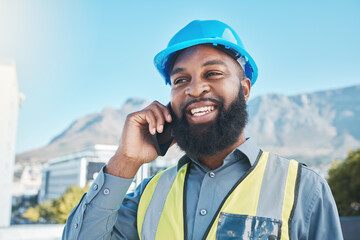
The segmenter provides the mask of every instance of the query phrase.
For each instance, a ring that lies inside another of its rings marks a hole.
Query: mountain
[[[289,96],[274,94],[264,95],[251,100],[248,105],[249,117],[249,123],[246,129],[246,135],[254,138],[262,149],[278,153],[283,156],[297,159],[311,165],[316,165],[328,163],[335,159],[342,159],[346,156],[349,149],[360,147],[360,85],[341,89]],[[95,144],[118,144],[125,119],[128,113],[144,108],[150,103],[144,99],[131,98],[120,109],[106,108],[100,113],[91,114],[76,120],[65,130],[60,134],[52,139],[48,146],[32,151],[17,155],[17,163],[44,162],[51,158],[88,147]],[[174,156],[182,154],[179,150],[171,150],[168,155]]]
[[[248,107],[249,111],[249,123],[246,130],[247,134],[254,137],[258,143],[263,149],[275,152],[286,157],[291,157],[309,164],[316,165],[323,163],[328,163],[335,159],[342,159],[346,157],[349,149],[360,147],[360,85],[351,87],[292,96],[273,94],[261,96],[250,102]]]
[[[118,110],[111,107],[107,107],[100,113],[91,114],[75,120],[72,124],[59,135],[54,137],[47,146],[28,152],[17,155],[16,162],[23,163],[44,162],[51,158],[83,149],[91,146],[95,144],[105,144],[118,145],[125,119],[127,114],[142,109],[150,103],[143,99],[133,98],[127,100],[123,106]]]

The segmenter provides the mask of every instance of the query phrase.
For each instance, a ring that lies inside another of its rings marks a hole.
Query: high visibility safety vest
[[[296,204],[297,194],[301,173],[301,164],[293,160],[288,160],[267,152],[260,151],[259,155],[255,163],[237,182],[223,200],[202,239],[290,239],[291,229],[291,223]],[[180,164],[188,157],[184,156],[179,162],[178,167],[173,167],[160,172],[151,179],[145,188],[139,202],[137,216],[137,225],[138,235],[141,240],[156,239],[187,239],[186,212],[186,188],[189,165],[189,160],[184,164]]]

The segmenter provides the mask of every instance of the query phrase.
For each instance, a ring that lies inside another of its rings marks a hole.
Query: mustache
[[[208,101],[212,102],[218,105],[220,109],[223,105],[223,99],[217,100],[218,99],[208,98],[198,98],[200,99],[196,99],[190,100],[190,101],[186,103],[182,106],[181,105],[182,113],[185,113],[185,109],[190,105],[197,102]]]

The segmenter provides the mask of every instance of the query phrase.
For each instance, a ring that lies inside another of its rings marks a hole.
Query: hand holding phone
[[[157,101],[154,101],[147,107],[139,111],[131,113],[127,116],[124,126],[120,142],[119,147],[115,154],[109,161],[104,171],[109,174],[124,178],[133,178],[142,164],[151,162],[159,156],[163,156],[171,145],[172,141],[171,126],[167,121],[171,121],[171,117],[169,113],[170,105],[167,106],[169,109]],[[156,132],[163,132],[160,134]]]

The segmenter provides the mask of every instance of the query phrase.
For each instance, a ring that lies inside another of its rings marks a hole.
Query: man
[[[166,107],[155,101],[143,110],[130,114],[127,118],[118,150],[95,180],[88,193],[84,195],[77,207],[70,213],[63,235],[64,239],[288,239],[342,239],[342,235],[336,206],[326,181],[311,170],[293,160],[289,161],[278,156],[261,150],[252,139],[245,138],[244,130],[247,120],[246,103],[250,95],[251,86],[255,83],[257,76],[257,68],[252,58],[245,50],[237,34],[227,25],[218,21],[193,21],[177,33],[171,40],[167,48],[155,56],[155,64],[167,83],[171,84],[171,104],[172,112]],[[152,141],[152,135],[163,132],[165,122],[172,123],[175,142],[185,151],[186,155],[180,159],[178,165],[143,181],[133,194],[124,195],[141,164],[153,161],[158,155]]]

